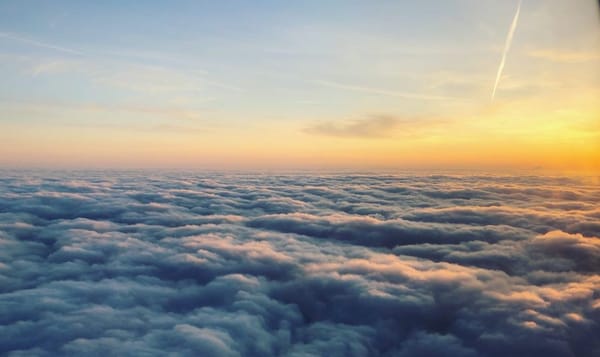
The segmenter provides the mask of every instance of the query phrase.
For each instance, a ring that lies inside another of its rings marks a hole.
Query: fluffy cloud
[[[530,177],[458,176],[334,175],[281,176],[115,172],[52,173],[4,171],[0,185],[0,353],[10,355],[125,355],[298,356],[317,355],[340,356],[500,356],[509,355],[594,356],[600,354],[600,229],[598,225],[600,193],[598,186],[574,179]]]

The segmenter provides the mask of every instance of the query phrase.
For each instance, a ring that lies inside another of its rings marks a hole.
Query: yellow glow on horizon
[[[351,132],[333,135],[315,133],[305,130],[315,122],[305,118],[260,120],[199,127],[192,131],[175,127],[145,131],[135,127],[103,126],[56,126],[39,122],[35,124],[7,123],[0,135],[0,148],[5,162],[12,166],[149,168],[280,169],[441,169],[461,168],[491,170],[528,169],[561,171],[600,172],[600,109],[596,104],[600,91],[590,88],[585,91],[562,97],[540,97],[483,104],[477,109],[467,107],[447,118],[425,117],[409,118],[372,135]],[[62,115],[74,122],[84,114],[100,118],[112,114],[85,108],[84,112],[72,111]],[[174,123],[186,125],[191,122],[180,121]]]
[[[13,164],[17,165],[21,162],[36,162],[45,166],[147,167],[230,168],[248,169],[253,168],[296,168],[405,169],[426,168],[539,169],[600,172],[600,132],[597,121],[598,110],[579,114],[571,123],[564,121],[565,113],[543,114],[523,120],[518,116],[505,115],[501,112],[486,116],[475,116],[463,121],[450,122],[440,126],[422,129],[419,133],[408,135],[395,133],[387,137],[338,137],[311,135],[304,132],[296,125],[271,123],[266,125],[235,129],[213,129],[205,132],[181,133],[139,133],[110,129],[87,129],[13,128],[28,138],[29,145],[25,147],[8,135],[2,135],[2,151],[15,158]]]

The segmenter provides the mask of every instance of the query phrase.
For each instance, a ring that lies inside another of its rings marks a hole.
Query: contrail
[[[455,100],[459,98],[441,96],[437,96],[418,93],[399,92],[390,90],[352,85],[345,84],[323,80],[311,80],[308,82],[315,84],[328,87],[351,91],[355,91],[390,96],[408,99],[429,100],[435,101],[438,100],[442,101],[447,100]]]
[[[41,42],[31,39],[18,35],[12,33],[0,32],[0,38],[6,38],[10,40],[17,41],[38,47],[50,49],[70,54],[77,55],[85,55],[82,52],[77,50],[46,43]]]
[[[522,0],[519,0],[518,6],[509,30],[504,49],[502,57],[498,70],[496,78],[491,97],[492,102],[495,98],[496,91],[505,65],[506,60],[514,35],[518,22],[521,6]]]

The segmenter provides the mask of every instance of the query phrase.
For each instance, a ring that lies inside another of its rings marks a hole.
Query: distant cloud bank
[[[0,353],[11,356],[98,355],[284,356],[600,356],[600,186],[572,178],[463,176],[326,175],[282,176],[120,172],[54,173],[3,171],[0,179]],[[358,126],[339,129],[344,134],[362,134]]]

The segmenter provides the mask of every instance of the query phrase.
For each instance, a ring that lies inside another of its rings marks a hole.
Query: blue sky
[[[252,144],[260,140],[260,133],[271,129],[270,136],[286,135],[296,141],[295,154],[318,138],[300,138],[322,123],[342,127],[379,116],[401,118],[393,122],[414,123],[403,131],[420,131],[432,121],[456,122],[460,118],[489,115],[489,96],[508,29],[518,1],[431,0],[415,2],[385,1],[304,1],[300,2],[188,1],[160,2],[107,1],[103,2],[57,1],[3,1],[0,5],[0,76],[1,126],[13,136],[13,149],[3,149],[8,155],[25,155],[14,147],[41,141],[32,133],[50,128],[57,133],[56,141],[77,136],[76,127],[114,129],[107,137],[128,136],[136,142],[151,134],[165,139],[166,132],[212,132],[208,137],[200,135],[195,139],[211,142],[234,141],[243,134]],[[587,112],[590,102],[572,104],[565,94],[578,90],[592,97],[598,82],[598,29],[594,1],[525,0],[519,24],[498,94],[498,102],[523,108],[522,116],[547,102],[565,101],[552,111],[581,109]],[[332,148],[329,142],[322,150],[335,162],[337,150],[356,145],[347,141]],[[43,163],[48,157],[32,154],[31,162]],[[74,143],[70,151],[89,150]],[[468,133],[474,128],[446,128]],[[29,151],[44,152],[42,145]],[[186,161],[173,152],[178,163]],[[430,130],[422,138],[434,137]],[[20,157],[4,163],[23,161]]]

